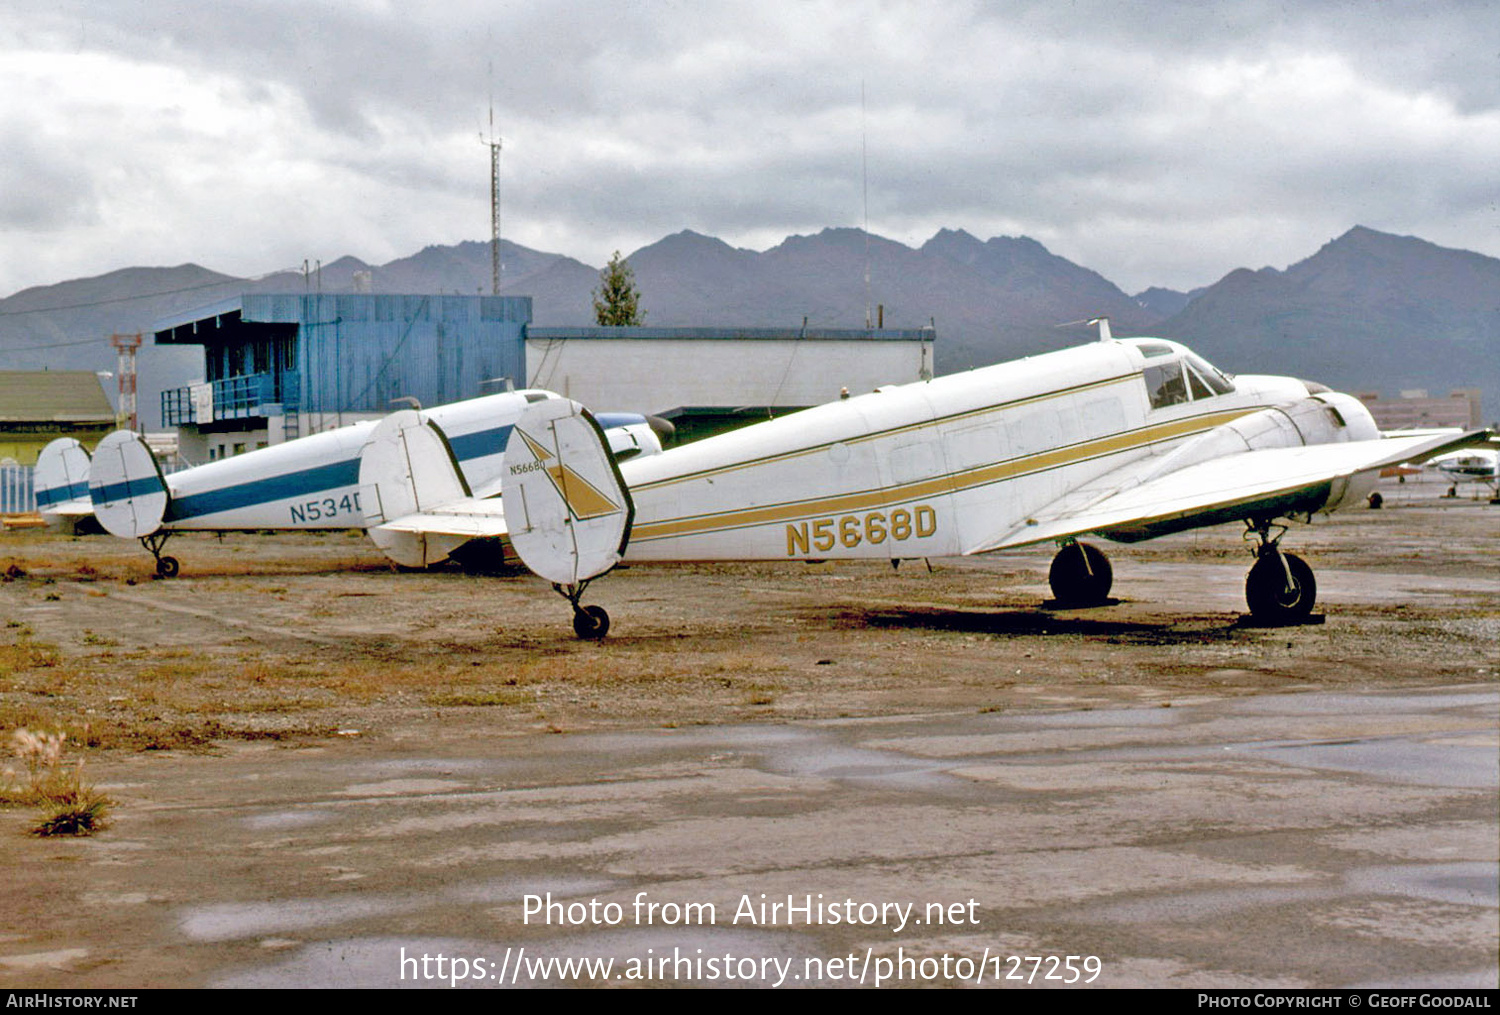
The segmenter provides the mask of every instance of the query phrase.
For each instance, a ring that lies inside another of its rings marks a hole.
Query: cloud
[[[1126,287],[1203,285],[1236,266],[1294,261],[1357,222],[1499,255],[1500,27],[1485,4],[1386,5],[1375,18],[1364,5],[1341,3],[939,3],[534,3],[503,8],[477,0],[441,5],[243,0],[205,5],[77,2],[21,4],[0,57],[0,86],[10,98],[3,120],[0,292],[131,263],[197,261],[242,274],[348,253],[373,261],[488,234],[488,95],[503,139],[505,222],[509,239],[597,263],[686,227],[761,248],[791,233],[862,222],[867,204],[871,230],[914,244],[946,225],[984,236],[1025,232]]]

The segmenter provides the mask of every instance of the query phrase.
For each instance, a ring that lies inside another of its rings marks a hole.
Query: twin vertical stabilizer
[[[96,518],[107,531],[116,536],[131,538],[147,537],[159,530],[171,499],[157,460],[141,435],[131,431],[122,430],[109,434],[96,446],[89,476],[89,488]]]
[[[511,544],[526,566],[543,578],[565,587],[575,586],[612,569],[625,554],[635,510],[598,422],[584,407],[569,399],[552,399],[530,405],[515,426],[505,454],[502,495]]]

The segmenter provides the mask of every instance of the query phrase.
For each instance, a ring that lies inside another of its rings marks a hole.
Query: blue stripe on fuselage
[[[90,492],[93,504],[110,503],[135,497],[145,496],[166,491],[159,476],[153,475],[134,479],[130,479],[105,486],[91,487]]]
[[[36,501],[39,508],[44,508],[59,503],[79,498],[85,498],[89,496],[89,484],[85,481],[63,486],[36,490]]]
[[[359,459],[355,457],[324,465],[208,491],[172,498],[163,522],[182,521],[197,517],[251,507],[270,502],[301,497],[308,498],[334,488],[357,485],[359,473]]]
[[[164,518],[165,522],[182,521],[288,499],[313,499],[337,488],[356,486],[359,480],[359,455],[324,465],[208,491],[172,498]],[[491,455],[503,454],[512,426],[505,426],[450,438],[450,444],[460,464]]]

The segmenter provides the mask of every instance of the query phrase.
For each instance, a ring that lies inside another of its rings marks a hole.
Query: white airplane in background
[[[439,562],[470,539],[494,534],[477,526],[465,537],[412,532],[400,526],[400,514],[362,485],[362,459],[384,424],[366,421],[165,475],[141,434],[119,430],[100,441],[91,461],[81,447],[54,441],[37,461],[38,505],[48,514],[77,517],[85,503],[103,528],[115,536],[137,538],[154,556],[159,577],[174,577],[180,562],[160,551],[171,536],[181,531],[365,528],[372,539],[395,563],[419,567]],[[446,435],[445,466],[473,496],[483,499],[497,496],[505,446],[512,426],[528,405],[560,397],[548,391],[526,390],[484,396],[420,411],[405,410]],[[613,455],[659,454],[662,448],[649,421],[638,413],[605,415]]]
[[[1491,489],[1494,504],[1500,500],[1500,450],[1479,448],[1474,448],[1465,451],[1441,456],[1428,461],[1428,466],[1441,472],[1453,482],[1454,486],[1450,492],[1456,495],[1457,484],[1463,482],[1481,483]]]
[[[1288,377],[1223,374],[1178,343],[1153,338],[1111,339],[1103,324],[1098,343],[916,383],[888,387],[632,461],[615,463],[592,416],[572,400],[555,399],[529,406],[514,428],[505,458],[502,525],[521,560],[570,601],[579,637],[603,637],[610,623],[604,609],[579,603],[588,584],[623,559],[676,561],[917,558],[972,554],[1055,541],[1060,545],[1049,575],[1052,592],[1063,606],[1107,604],[1113,570],[1102,551],[1077,539],[1091,533],[1124,543],[1239,519],[1256,538],[1256,558],[1245,583],[1250,613],[1268,622],[1296,622],[1313,608],[1317,583],[1306,562],[1279,549],[1287,520],[1363,502],[1381,467],[1455,450],[1484,439],[1485,430],[1460,436],[1383,438],[1365,407],[1351,396]],[[436,505],[406,518],[411,529],[439,535],[450,525],[444,504],[461,514],[473,507],[446,461],[441,434],[413,418],[388,420],[404,454],[382,453],[367,462],[381,497]],[[399,467],[399,457],[420,458],[430,466],[421,476]]]

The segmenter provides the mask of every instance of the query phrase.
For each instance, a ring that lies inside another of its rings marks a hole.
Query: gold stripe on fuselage
[[[1176,420],[1000,462],[898,485],[783,503],[637,524],[631,533],[633,543],[686,535],[704,535],[718,531],[889,507],[918,500],[970,490],[985,485],[1129,451],[1162,441],[1199,433],[1259,410],[1263,406],[1251,406]]]

